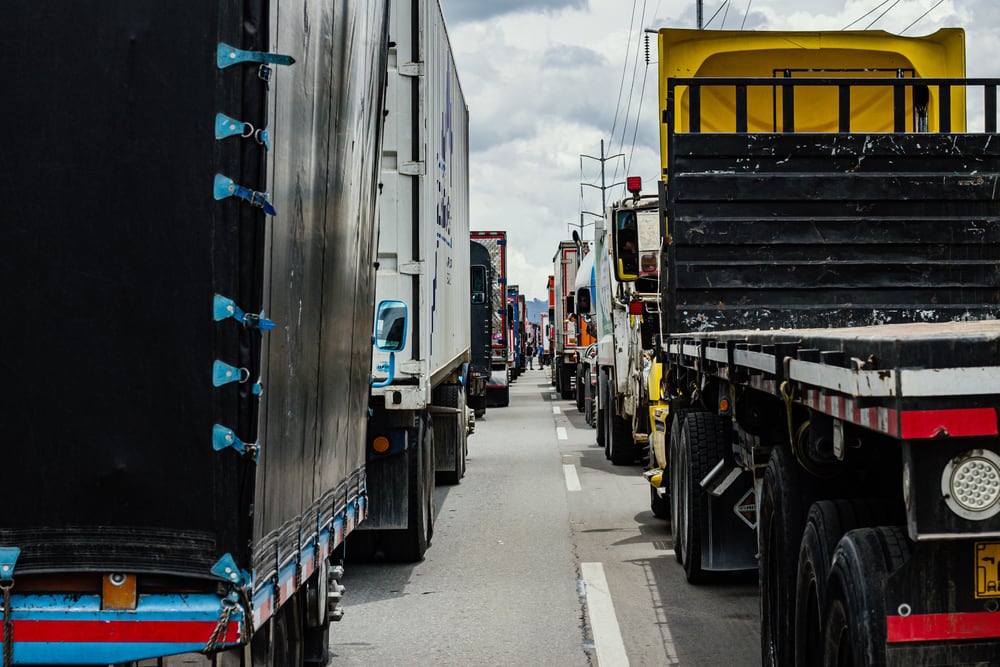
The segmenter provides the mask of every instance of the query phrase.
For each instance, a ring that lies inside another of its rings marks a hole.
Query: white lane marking
[[[673,549],[666,549],[661,552],[665,555],[673,556],[675,554],[675,550]]]
[[[559,440],[567,440],[568,436],[565,427],[557,427],[556,432],[557,430],[557,436]]]
[[[569,464],[563,464],[564,473],[566,485],[568,491],[581,491],[581,486],[575,465]]]
[[[629,663],[602,564],[598,562],[581,563],[581,574],[586,586],[587,606],[591,626],[593,630],[594,640],[598,661],[600,667],[627,667]]]
[[[560,396],[556,393],[552,393],[551,396],[552,399],[558,399],[559,397]]]
[[[561,414],[561,408],[557,406],[553,406],[552,410],[555,415]]]

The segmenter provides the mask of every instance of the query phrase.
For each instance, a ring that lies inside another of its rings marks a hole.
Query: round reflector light
[[[942,490],[949,508],[958,515],[971,520],[982,520],[993,516],[1000,512],[1000,456],[988,450],[971,450],[963,455],[950,460],[943,471],[942,480]]]
[[[390,442],[388,438],[384,436],[376,436],[372,442],[372,446],[375,452],[382,454],[387,452],[390,448]]]

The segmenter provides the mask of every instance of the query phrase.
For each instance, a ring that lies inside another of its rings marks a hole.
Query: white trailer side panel
[[[470,358],[469,318],[468,114],[438,0],[415,0],[392,3],[389,38],[396,44],[390,49],[385,136],[383,144],[381,213],[376,300],[395,299],[408,304],[410,319],[405,347],[395,355],[397,381],[422,378],[417,384],[424,404],[428,403],[432,387]],[[375,351],[373,362],[377,377],[387,367],[388,353]],[[410,402],[407,407],[421,407]]]

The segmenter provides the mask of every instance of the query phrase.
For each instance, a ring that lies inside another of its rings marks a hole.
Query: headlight
[[[972,520],[982,520],[993,516],[1000,512],[1000,456],[989,450],[976,449],[967,452],[950,460],[944,469],[942,476],[942,492],[950,509],[959,516]]]

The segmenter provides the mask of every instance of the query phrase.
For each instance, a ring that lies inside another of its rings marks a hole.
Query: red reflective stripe
[[[895,616],[887,616],[887,642],[893,643],[917,641],[958,640],[1000,637],[1000,613],[975,612],[967,613],[913,615],[907,617]]]
[[[13,624],[13,635],[15,643],[83,642],[106,643],[207,643],[218,623],[202,621],[63,621],[15,620]],[[230,621],[224,641],[228,643],[239,642],[239,623]]]
[[[997,415],[996,410],[992,408],[919,411],[909,411],[901,413],[901,438],[906,439],[917,439],[947,436],[955,437],[972,436],[990,436],[998,434]]]

